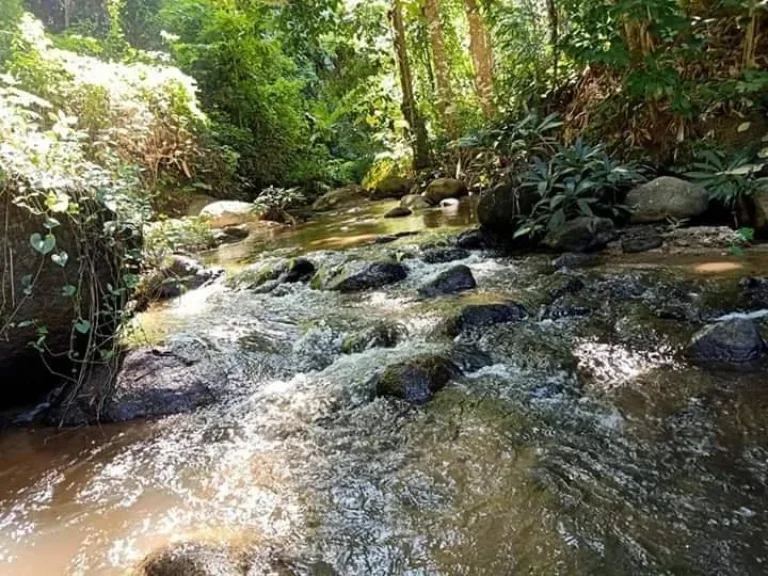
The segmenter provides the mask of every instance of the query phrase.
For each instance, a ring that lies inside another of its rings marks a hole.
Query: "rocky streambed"
[[[400,229],[378,229],[368,215],[341,213],[264,251],[262,245],[224,277],[146,314],[140,328],[149,339],[127,355],[113,400],[101,408],[102,426],[62,432],[39,428],[7,432],[0,439],[5,464],[0,475],[0,562],[12,573],[39,574],[272,574],[754,574],[766,571],[768,525],[764,513],[768,469],[768,388],[765,384],[765,310],[768,306],[768,254],[757,247],[738,259],[718,245],[693,253],[671,240],[653,252],[597,256],[504,255],[486,247],[476,233],[448,226],[425,231],[415,220],[396,220]],[[359,241],[344,250],[327,242],[342,233]],[[91,417],[88,405],[70,413],[73,422]]]

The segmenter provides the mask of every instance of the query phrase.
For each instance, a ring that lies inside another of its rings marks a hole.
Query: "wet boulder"
[[[475,332],[497,324],[519,322],[527,317],[527,311],[521,304],[509,303],[474,304],[465,306],[451,316],[442,321],[437,327],[433,336],[445,335],[453,338],[463,333]]]
[[[243,224],[259,220],[259,216],[253,204],[246,202],[230,200],[213,202],[204,207],[200,212],[200,216],[207,219],[212,228],[221,228]]]
[[[406,217],[412,214],[411,209],[400,206],[396,206],[398,207],[393,208],[387,212],[384,216],[386,218],[399,218]]]
[[[292,259],[282,258],[269,260],[251,265],[227,280],[228,287],[244,290],[253,290],[261,292],[266,292],[283,283],[293,283],[309,281],[316,271],[316,265],[310,260],[303,257]]]
[[[457,247],[468,250],[479,250],[491,248],[493,244],[488,234],[482,229],[476,228],[474,229],[466,230],[455,237],[453,241]]]
[[[768,277],[754,277],[750,276],[739,280],[740,295],[748,308],[753,309],[768,308]]]
[[[653,229],[649,230],[641,230],[626,234],[622,238],[621,243],[623,254],[641,253],[661,247],[664,241],[661,235]]]
[[[213,232],[213,239],[216,246],[228,244],[236,243],[245,239],[249,236],[250,232],[247,225],[237,225],[214,229]]]
[[[246,576],[248,567],[244,565],[243,558],[230,548],[220,544],[190,543],[182,543],[168,546],[148,555],[134,572],[134,576]]]
[[[398,282],[406,278],[408,273],[406,267],[398,262],[386,260],[372,261],[354,260],[332,270],[322,269],[312,278],[312,287],[321,289],[341,292],[345,293],[361,291],[378,288]]]
[[[383,321],[358,332],[349,335],[344,338],[341,349],[343,354],[348,354],[359,353],[374,348],[393,348],[399,343],[405,331],[403,327],[396,323]]]
[[[430,400],[432,396],[460,374],[458,367],[446,358],[438,355],[422,355],[403,362],[389,366],[384,371],[376,380],[376,396],[399,398],[413,404],[423,404]]]
[[[474,289],[477,285],[475,279],[469,267],[462,265],[456,265],[442,272],[419,288],[419,294],[426,297],[431,297],[445,294],[449,294]]]
[[[609,242],[615,238],[615,230],[613,222],[607,218],[581,217],[567,222],[558,228],[549,232],[544,240],[545,245],[554,250],[570,252],[590,252],[597,251],[605,247]]]
[[[445,263],[458,260],[462,260],[470,256],[470,252],[466,249],[455,247],[436,247],[425,250],[421,257],[423,261],[429,264]]]
[[[410,191],[413,186],[413,180],[397,176],[389,176],[385,178],[376,186],[371,195],[371,199],[375,200],[390,199],[400,199],[409,194]]]
[[[358,185],[351,185],[332,190],[317,198],[313,204],[312,209],[319,212],[334,210],[361,204],[365,202],[368,197],[364,188]]]
[[[138,288],[139,295],[137,299],[146,302],[176,298],[188,291],[204,286],[222,275],[224,271],[217,268],[213,269],[204,267],[201,263],[194,259],[183,255],[173,255],[164,259],[158,268],[143,278]]]
[[[515,221],[521,216],[530,215],[536,200],[534,195],[518,189],[507,183],[502,183],[489,190],[484,191],[480,196],[477,206],[477,215],[479,223],[483,228],[501,236],[511,235],[515,228]]]
[[[710,365],[718,368],[743,369],[756,365],[765,354],[766,347],[757,325],[754,321],[747,319],[732,319],[707,326],[695,334],[692,339],[688,350],[690,357],[698,364],[706,366]]]
[[[410,194],[405,196],[401,199],[401,205],[403,208],[407,208],[413,211],[419,210],[423,210],[431,208],[432,206],[423,196],[419,195]]]
[[[588,253],[568,252],[562,254],[551,262],[551,265],[554,270],[572,270],[584,267],[594,263],[598,257],[597,255]]]
[[[707,191],[702,187],[674,177],[663,176],[646,183],[630,191],[625,200],[625,204],[632,210],[632,221],[638,223],[646,223],[663,222],[668,219],[681,220],[695,218],[705,213],[709,205],[709,197]]]
[[[427,202],[433,206],[439,205],[443,200],[455,198],[459,198],[468,194],[468,188],[464,182],[453,178],[439,178],[429,183],[424,193],[424,197]]]

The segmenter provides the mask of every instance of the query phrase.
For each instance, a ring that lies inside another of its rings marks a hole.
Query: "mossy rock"
[[[373,326],[352,334],[347,335],[343,340],[341,349],[343,354],[348,354],[359,353],[372,348],[393,348],[398,344],[405,332],[404,327],[396,323],[384,322],[380,322]]]
[[[335,291],[345,293],[363,291],[378,288],[398,282],[406,278],[408,273],[406,267],[399,263],[391,260],[377,260],[373,261],[353,260],[339,267],[322,267],[315,275],[311,281],[311,286],[316,289]]]
[[[301,257],[293,259],[284,259],[284,258],[257,263],[236,274],[227,280],[227,286],[234,289],[249,290],[256,290],[270,283],[274,283],[273,287],[283,283],[292,283],[309,280],[314,274],[316,269],[315,264],[306,258]]]
[[[381,396],[398,398],[413,404],[423,404],[430,400],[435,393],[441,389],[451,380],[459,376],[461,372],[456,365],[445,357],[437,355],[422,355],[400,363],[389,366],[379,377],[376,383],[376,395]]]

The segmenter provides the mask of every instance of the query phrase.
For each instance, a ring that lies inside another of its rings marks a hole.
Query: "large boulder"
[[[509,235],[514,231],[516,218],[530,214],[532,210],[536,200],[534,195],[515,188],[511,184],[502,183],[489,190],[484,191],[481,195],[477,205],[477,215],[480,226],[496,234],[503,235]]]
[[[678,178],[663,176],[646,183],[630,191],[626,198],[625,203],[632,211],[632,221],[638,223],[646,223],[663,222],[668,219],[681,220],[695,218],[702,215],[707,209],[709,205],[709,198],[707,192],[704,188]]]
[[[451,316],[442,321],[436,328],[434,334],[436,336],[443,336],[455,337],[461,334],[481,330],[496,324],[515,322],[521,321],[527,317],[527,312],[523,306],[515,303],[492,303],[490,304],[479,304],[467,305]]]
[[[83,218],[56,213],[59,224],[53,228],[49,238],[44,218],[14,204],[7,189],[5,195],[0,195],[0,219],[3,223],[3,232],[0,236],[0,251],[2,258],[0,265],[0,373],[6,384],[0,406],[7,406],[36,400],[38,394],[57,384],[45,364],[61,372],[68,372],[67,360],[69,352],[82,352],[81,345],[91,337],[111,338],[113,327],[109,321],[97,324],[98,314],[104,303],[99,300],[108,290],[108,285],[118,288],[123,286],[120,273],[123,266],[122,257],[129,244],[139,244],[138,234],[133,236],[117,231],[111,240],[105,237],[102,218],[109,219],[103,206],[81,203],[80,212]],[[35,341],[46,349],[46,363],[42,362],[38,351],[29,345]]]
[[[427,202],[434,206],[439,205],[443,200],[453,198],[459,198],[468,194],[468,188],[464,182],[453,178],[439,178],[429,183],[424,193],[424,197]]]
[[[476,281],[469,267],[465,265],[456,265],[440,273],[419,288],[419,294],[426,297],[430,297],[470,290],[476,288]]]
[[[549,232],[544,240],[544,244],[552,249],[567,252],[590,252],[599,250],[605,247],[616,236],[614,225],[611,219],[590,217],[581,217],[567,222],[560,227]]]
[[[418,210],[422,210],[431,208],[433,206],[421,195],[410,194],[405,196],[401,200],[401,205],[403,208],[407,208],[413,211]]]
[[[229,226],[239,225],[259,220],[259,215],[255,210],[254,204],[240,201],[227,200],[214,202],[204,207],[200,212],[200,216],[207,219],[212,228],[223,228]]]
[[[312,279],[312,287],[346,293],[378,288],[401,281],[407,277],[407,269],[400,263],[387,260],[371,261],[353,260],[334,270],[321,269]]]
[[[409,194],[410,191],[413,186],[413,180],[397,176],[389,176],[380,181],[371,194],[371,199],[375,200],[388,199],[400,199]]]
[[[766,346],[754,321],[747,319],[734,319],[707,326],[693,336],[689,349],[689,354],[696,363],[703,365],[710,365],[721,368],[740,369],[756,365],[766,351]]]
[[[348,186],[332,190],[317,199],[312,206],[313,210],[322,212],[349,207],[360,204],[366,201],[368,197],[364,188],[358,185]]]
[[[398,398],[413,404],[422,404],[431,399],[434,394],[441,389],[452,379],[460,375],[458,367],[449,360],[441,356],[435,355],[422,355],[402,363],[395,364],[386,368],[376,381],[376,392],[378,396],[382,396]]]

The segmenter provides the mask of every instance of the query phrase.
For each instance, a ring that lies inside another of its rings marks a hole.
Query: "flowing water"
[[[317,291],[303,285],[283,286],[271,296],[206,287],[142,318],[170,341],[191,341],[228,365],[227,399],[198,411],[157,420],[66,431],[35,429],[11,431],[0,437],[0,574],[125,574],[146,554],[168,542],[198,540],[273,547],[329,562],[341,575],[423,574],[760,574],[768,572],[768,493],[768,390],[764,374],[714,374],[688,366],[674,352],[674,337],[625,341],[573,332],[576,320],[530,320],[523,325],[495,327],[471,345],[469,354],[490,356],[490,362],[468,361],[463,374],[421,408],[371,396],[370,380],[383,366],[425,352],[455,353],[455,343],[434,341],[426,336],[444,314],[462,303],[531,295],[540,260],[474,253],[462,262],[472,269],[480,289],[462,296],[423,301],[415,297],[417,286],[450,264],[431,265],[409,258],[409,278],[397,285],[353,296]],[[394,232],[387,227],[463,226],[472,220],[467,214],[395,223],[375,219],[383,207],[367,213],[339,214],[270,240],[272,250],[301,251],[340,248],[334,239]],[[408,335],[397,347],[341,355],[342,336],[383,320],[400,322]],[[264,239],[219,253],[231,265],[236,258],[253,259]],[[408,237],[393,245],[355,247],[365,253],[408,252]],[[653,260],[621,261],[621,273],[641,273]],[[693,277],[707,260],[677,263]],[[578,369],[553,360],[568,352],[577,360]],[[317,261],[334,260],[338,253],[314,254]]]

